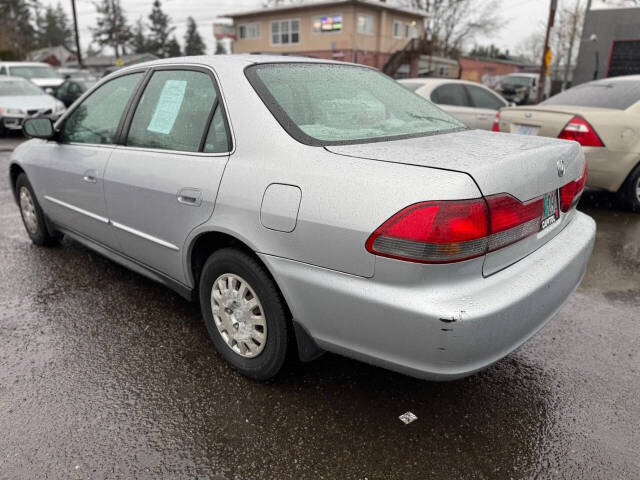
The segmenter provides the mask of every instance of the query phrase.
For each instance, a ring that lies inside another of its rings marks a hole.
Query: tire
[[[199,284],[199,294],[201,310],[208,332],[217,350],[231,366],[247,377],[262,381],[270,379],[278,374],[285,361],[290,343],[291,325],[287,308],[277,286],[263,266],[245,252],[232,248],[224,248],[213,253],[204,264]],[[239,291],[245,290],[244,297]]]
[[[618,198],[624,207],[633,212],[640,213],[640,163],[631,172],[623,185],[618,192]]]
[[[38,202],[32,187],[25,174],[23,172],[17,176],[15,187],[17,195],[18,204],[25,229],[32,242],[36,245],[41,246],[48,246],[56,244],[59,240],[59,236],[51,235],[46,224],[44,214]]]

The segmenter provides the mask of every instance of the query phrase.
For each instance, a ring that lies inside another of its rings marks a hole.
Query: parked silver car
[[[26,118],[47,116],[53,120],[58,119],[66,109],[65,104],[45,92],[29,81],[19,77],[0,77],[0,136],[7,130],[20,130]]]
[[[61,233],[144,275],[199,301],[206,326],[219,353],[243,374],[260,379],[270,378],[280,370],[290,347],[305,361],[327,350],[423,378],[450,379],[468,375],[502,358],[534,334],[562,305],[581,280],[594,243],[595,223],[575,208],[584,184],[585,160],[577,142],[469,130],[440,109],[372,68],[341,63],[279,56],[238,55],[160,60],[119,70],[88,91],[54,126],[46,119],[29,120],[24,128],[34,139],[19,146],[11,157],[10,180],[28,234],[36,245],[51,244]]]

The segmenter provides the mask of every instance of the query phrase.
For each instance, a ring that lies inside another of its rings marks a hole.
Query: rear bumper
[[[485,278],[481,276],[482,260],[444,266],[422,266],[377,257],[375,277],[366,279],[277,257],[261,255],[281,288],[295,319],[302,324],[321,348],[424,379],[445,380],[463,377],[486,367],[513,351],[534,334],[554,315],[581,281],[593,247],[595,232],[595,221],[578,211],[575,218],[552,240],[536,251],[504,270]]]
[[[615,192],[620,188],[633,168],[640,162],[640,158],[637,153],[629,152],[613,152],[601,147],[583,147],[588,168],[587,186],[594,188],[603,189],[608,191]]]

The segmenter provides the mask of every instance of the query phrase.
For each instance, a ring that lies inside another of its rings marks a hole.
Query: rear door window
[[[478,108],[497,110],[505,106],[505,103],[492,93],[483,88],[471,85],[465,85],[466,88],[471,98],[473,105]]]
[[[435,104],[458,106],[467,107],[471,106],[469,102],[465,91],[462,85],[454,83],[445,84],[438,87],[432,92],[431,99]]]
[[[217,94],[212,78],[206,73],[193,70],[167,70],[154,72],[140,100],[132,120],[126,143],[129,146],[193,152],[199,151],[204,134],[208,128],[213,107],[217,104]]]

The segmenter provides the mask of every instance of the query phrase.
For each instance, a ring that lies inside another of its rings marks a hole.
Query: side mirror
[[[54,134],[54,130],[52,121],[48,118],[33,118],[25,120],[23,127],[23,131],[26,136],[30,138],[34,138],[49,139],[53,138]]]

